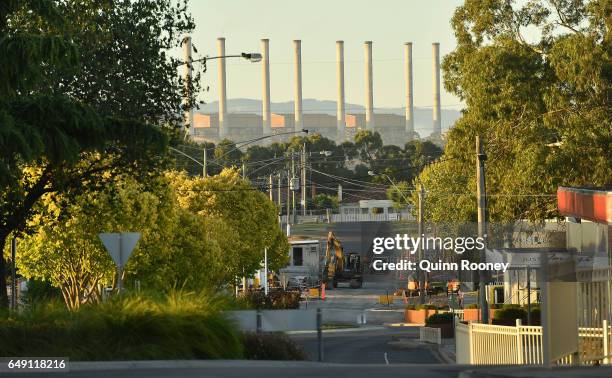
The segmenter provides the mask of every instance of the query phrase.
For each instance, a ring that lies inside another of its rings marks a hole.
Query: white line
[[[387,357],[387,352],[384,353],[384,358],[387,365],[389,364],[388,355]]]

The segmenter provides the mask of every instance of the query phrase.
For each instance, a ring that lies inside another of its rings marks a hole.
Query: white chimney
[[[294,91],[294,112],[295,120],[294,131],[301,131],[303,127],[302,94],[302,76],[301,53],[301,40],[293,40],[294,52],[294,80],[295,84]]]
[[[404,45],[405,81],[406,104],[405,115],[405,131],[409,139],[414,139],[414,122],[413,99],[413,73],[412,50],[412,43],[407,41]]]
[[[219,140],[224,139],[227,135],[228,130],[227,117],[227,107],[226,84],[226,65],[225,58],[220,58],[218,62],[219,107],[218,115],[219,121]],[[225,56],[225,38],[219,37],[217,41],[218,56]]]
[[[269,57],[269,39],[261,39],[262,59],[262,117],[263,135],[271,135],[271,122],[270,99],[270,80]]]
[[[337,77],[337,143],[342,143],[345,139],[345,129],[346,125],[345,118],[345,99],[344,76],[344,42],[339,40],[340,41],[336,41],[336,57],[337,65],[336,64]]]
[[[440,136],[441,132],[441,116],[440,93],[440,62],[439,43],[433,43],[433,87],[434,94],[433,115],[433,136]]]
[[[186,36],[183,40],[183,51],[184,55],[183,59],[184,65],[184,73],[183,78],[185,87],[187,92],[189,89],[189,83],[192,77],[192,42],[190,36]],[[194,115],[194,111],[193,107],[188,108],[190,109],[185,110],[184,119],[185,117],[184,123],[182,129],[184,133],[188,132],[184,129],[187,127],[190,129],[188,131],[193,137],[194,133],[193,121]],[[184,105],[187,105],[189,101],[189,93],[186,92],[188,95],[184,97],[183,101]]]
[[[366,94],[365,98],[366,116],[366,130],[373,130],[375,125],[374,119],[373,104],[373,81],[372,58],[372,41],[367,41],[364,43],[365,61],[365,90]]]

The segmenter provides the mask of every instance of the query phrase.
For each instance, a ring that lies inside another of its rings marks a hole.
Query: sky
[[[216,38],[226,37],[226,54],[238,54],[242,52],[261,52],[261,38],[270,39],[271,102],[293,101],[293,39],[302,39],[302,53],[303,99],[336,100],[335,40],[345,40],[345,98],[347,103],[364,105],[364,41],[373,40],[374,107],[403,107],[405,103],[403,60],[403,42],[413,42],[413,61],[414,103],[415,107],[431,107],[433,103],[432,42],[439,42],[441,57],[455,49],[455,42],[450,22],[454,9],[463,2],[456,0],[246,0],[191,0],[190,7],[197,26],[191,38],[198,51],[194,58],[217,55]],[[262,99],[261,63],[253,63],[240,59],[227,59],[227,98]],[[199,99],[209,103],[218,99],[217,61],[209,61],[203,84],[210,89],[201,93]],[[461,100],[446,92],[442,86],[441,101],[443,108],[462,109]]]

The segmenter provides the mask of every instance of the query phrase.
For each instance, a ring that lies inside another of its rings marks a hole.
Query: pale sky
[[[463,2],[456,0],[313,0],[300,1],[279,0],[191,0],[191,10],[197,26],[191,40],[198,51],[193,58],[217,55],[216,38],[226,37],[226,54],[238,54],[242,52],[261,52],[261,38],[270,38],[271,101],[293,101],[293,54],[292,39],[302,39],[303,98],[336,101],[335,40],[345,40],[345,90],[347,103],[364,104],[364,41],[373,40],[374,107],[403,107],[405,102],[403,60],[403,42],[413,42],[414,106],[430,108],[433,102],[432,63],[432,42],[440,42],[441,57],[453,50],[455,42],[450,23],[454,9]],[[261,63],[252,63],[239,59],[227,60],[227,98],[242,98],[261,99]],[[203,85],[210,86],[209,92],[201,92],[200,99],[210,103],[218,99],[217,61],[209,61]],[[461,109],[460,101],[442,88],[441,100],[443,108]]]

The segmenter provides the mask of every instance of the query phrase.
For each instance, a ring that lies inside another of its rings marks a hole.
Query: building
[[[294,236],[289,238],[290,247],[288,252],[289,256],[289,262],[287,266],[278,270],[281,275],[286,275],[289,280],[301,279],[305,279],[310,282],[318,282],[321,265],[321,244],[319,240],[313,239],[306,239]]]

